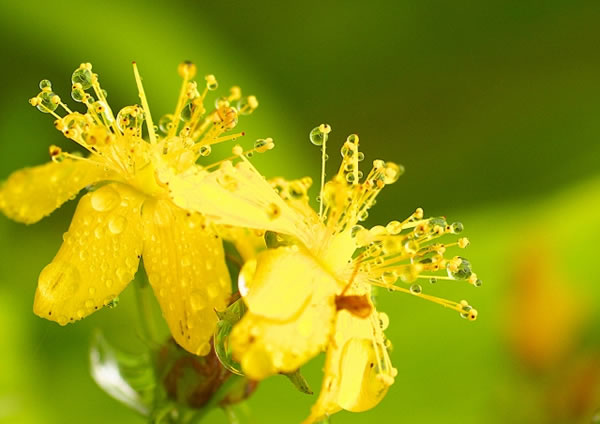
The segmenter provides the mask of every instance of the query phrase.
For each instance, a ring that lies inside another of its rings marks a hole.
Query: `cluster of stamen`
[[[86,113],[73,112],[52,89],[51,81],[45,80],[40,82],[41,93],[29,100],[32,105],[56,118],[55,125],[65,136],[79,144],[91,154],[88,159],[62,152],[57,146],[51,146],[50,153],[52,160],[59,161],[68,157],[81,160],[92,160],[125,176],[131,176],[151,163],[158,161],[167,164],[177,172],[182,172],[195,163],[199,157],[210,155],[212,145],[244,136],[244,132],[223,135],[237,126],[239,115],[249,115],[259,106],[255,96],[242,97],[241,89],[237,86],[230,88],[230,94],[216,99],[214,108],[206,108],[205,103],[208,92],[218,89],[218,83],[213,75],[206,75],[203,88],[195,81],[196,67],[192,63],[184,62],[179,66],[178,71],[183,80],[182,86],[174,113],[161,116],[156,127],[153,122],[136,64],[133,64],[141,105],[126,106],[115,115],[107,102],[107,92],[101,88],[97,74],[93,73],[91,63],[82,63],[71,76],[72,86],[71,97],[77,102],[84,104],[87,109]],[[246,153],[265,151],[272,146],[272,141],[258,140],[259,146]],[[143,125],[145,121],[149,142],[143,140]],[[60,116],[59,107],[67,114]]]

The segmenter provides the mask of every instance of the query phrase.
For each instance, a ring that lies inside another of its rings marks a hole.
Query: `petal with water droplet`
[[[140,215],[133,212],[134,206],[140,207],[144,198],[135,192],[121,185],[109,184],[92,193],[86,194],[80,201],[63,244],[52,262],[43,269],[39,277],[34,303],[34,312],[40,316],[64,324],[84,317],[105,306],[107,299],[115,299],[131,280],[136,272],[142,248],[142,231]],[[119,202],[109,210],[98,211],[93,205],[92,198],[98,193],[114,193],[120,198],[125,198],[129,200],[127,207],[120,206]],[[117,233],[109,230],[110,222],[121,218],[126,219],[128,223]]]
[[[209,351],[207,345],[211,338],[218,320],[215,310],[225,310],[231,294],[231,284],[225,262],[224,253],[221,240],[211,226],[204,223],[203,219],[196,214],[190,214],[175,206],[169,200],[150,200],[144,205],[143,218],[145,245],[143,255],[145,268],[150,282],[159,301],[164,316],[177,343],[190,352],[200,355],[206,355]]]
[[[61,162],[50,162],[46,164],[34,167],[22,169],[13,173],[0,188],[0,210],[10,218],[28,224],[34,223],[53,212],[57,208],[75,196],[80,190],[89,185],[106,179],[110,176],[109,172],[105,171],[103,166],[97,166],[88,161],[66,159]]]
[[[336,310],[334,296],[339,287],[334,279],[311,257],[305,254],[286,247],[266,251],[257,255],[255,269],[243,269],[244,282],[247,293],[244,298],[249,310],[239,323],[235,326],[230,337],[235,359],[241,363],[243,371],[249,378],[259,380],[280,372],[293,372],[307,361],[326,348],[332,330]]]

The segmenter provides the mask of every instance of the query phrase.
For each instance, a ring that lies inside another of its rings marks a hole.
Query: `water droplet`
[[[39,88],[42,90],[51,90],[51,83],[49,80],[45,79],[42,79],[39,84]]]
[[[414,294],[420,294],[422,291],[422,287],[418,284],[415,283],[410,286],[410,292]]]
[[[38,281],[38,288],[44,297],[49,301],[72,298],[80,286],[80,275],[76,267],[68,263],[60,261],[55,261],[45,267],[40,274]]]
[[[105,229],[104,231],[104,227],[100,226],[99,226],[94,230],[94,234],[97,239],[101,239],[104,235]]]
[[[107,298],[105,301],[105,305],[110,308],[114,308],[118,306],[119,302],[120,301],[118,295],[117,297],[111,298]]]
[[[397,274],[393,271],[385,271],[387,272],[383,272],[381,278],[384,283],[389,284],[393,284],[396,282],[397,278]]]
[[[429,280],[430,283],[432,284],[436,284],[437,282],[437,278],[433,277],[432,276]]]
[[[120,110],[117,116],[117,125],[121,131],[126,132],[132,132],[136,134],[140,131],[144,121],[144,113],[143,108],[137,105],[132,106],[126,106]]]
[[[91,196],[91,205],[96,211],[103,212],[111,210],[117,206],[120,202],[120,196],[118,192],[113,188],[109,184],[95,191]]]
[[[448,263],[446,268],[448,276],[454,279],[459,280],[465,280],[469,278],[472,274],[471,264],[467,259],[460,257],[455,257]]]
[[[77,102],[83,102],[85,97],[85,93],[80,89],[73,89],[71,92],[71,98]]]
[[[221,290],[218,284],[218,283],[213,281],[206,287],[207,291],[208,297],[212,300],[216,299],[217,297],[221,292]]]
[[[165,134],[167,134],[172,127],[173,125],[174,116],[171,114],[165,114],[167,115],[163,115],[159,120],[159,123],[158,123],[160,131],[161,131]]]
[[[217,89],[218,87],[218,83],[214,75],[210,74],[212,75],[209,75],[205,76],[207,90],[213,91]]]
[[[394,220],[396,221],[392,221],[387,224],[386,229],[389,233],[389,234],[394,235],[398,234],[402,231],[403,227],[401,222]]]
[[[329,132],[331,131],[331,127],[327,124],[323,124],[319,126],[312,129],[309,135],[309,138],[312,144],[319,146],[323,145],[323,143],[327,141]]]
[[[382,331],[384,331],[388,328],[389,324],[389,318],[387,314],[383,312],[378,313],[379,323]]]
[[[248,115],[252,113],[258,106],[258,102],[255,96],[248,96],[240,99],[237,103],[237,108],[240,115]]]
[[[125,217],[118,215],[111,217],[108,222],[108,227],[111,233],[115,234],[116,235],[122,233],[125,228],[127,224],[127,221]]]
[[[460,222],[455,222],[451,224],[451,229],[452,233],[457,234],[462,232],[464,228],[463,224]]]
[[[210,155],[212,150],[212,149],[210,145],[205,145],[200,147],[199,152],[200,156],[201,156],[205,157]]]
[[[72,75],[71,80],[73,84],[81,84],[81,89],[86,90],[92,87],[92,72],[88,67],[84,65],[75,70]]]
[[[348,136],[346,141],[354,144],[358,143],[359,139],[359,136],[356,134],[352,134]]]
[[[116,269],[116,275],[120,282],[126,283],[129,282],[131,278],[131,274],[130,273],[126,268],[120,268],[122,267]]]
[[[392,162],[387,162],[384,172],[384,184],[391,184],[397,181],[400,176],[405,172],[403,165],[398,165]]]
[[[254,259],[250,259],[245,263],[240,272],[238,276],[238,288],[241,296],[243,297],[248,295],[251,284],[252,286],[252,281],[256,272],[257,265],[257,261]]]
[[[196,352],[197,355],[201,356],[205,356],[209,354],[211,350],[211,346],[210,344],[205,342],[200,346]]]
[[[195,291],[190,294],[190,304],[193,310],[198,311],[203,309],[207,307],[207,301],[203,293],[199,291]]]
[[[113,121],[113,118],[106,103],[102,101],[95,101],[91,106],[91,108],[99,117],[106,125],[111,125]]]
[[[58,106],[60,98],[56,94],[51,91],[43,91],[36,97],[37,101],[36,106],[38,110],[44,113],[49,113],[56,110]]]

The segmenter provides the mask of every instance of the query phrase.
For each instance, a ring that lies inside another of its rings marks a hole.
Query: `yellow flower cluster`
[[[231,285],[221,238],[231,239],[245,262],[238,276],[238,289],[248,310],[234,327],[228,342],[245,376],[256,381],[278,373],[292,373],[323,350],[327,355],[321,392],[306,423],[315,422],[340,410],[363,411],[372,408],[383,398],[396,375],[388,351],[391,345],[384,334],[389,322],[388,315],[375,309],[373,288],[380,287],[426,299],[459,312],[462,317],[475,321],[478,312],[465,301],[453,302],[423,293],[420,281],[463,280],[477,287],[481,284],[465,257],[445,255],[450,248],[465,248],[469,243],[465,237],[442,243],[441,237],[461,233],[461,223],[447,223],[444,218],[425,218],[420,208],[406,219],[368,228],[361,226],[381,189],[397,180],[404,168],[393,163],[376,160],[366,177],[358,166],[364,159],[357,134],[349,136],[341,148],[342,160],[338,173],[325,182],[326,145],[331,128],[324,124],[310,132],[310,141],[322,149],[322,169],[318,212],[309,205],[308,191],[313,181],[307,177],[297,180],[265,179],[247,159],[252,153],[269,151],[274,145],[271,139],[258,140],[249,152],[236,145],[231,158],[202,165],[214,144],[241,137],[245,133],[225,134],[237,125],[239,116],[252,113],[259,104],[254,96],[242,97],[239,87],[233,87],[228,96],[218,98],[212,111],[205,107],[207,94],[219,88],[215,77],[209,74],[201,87],[194,79],[197,70],[192,63],[182,63],[177,70],[184,81],[173,114],[164,115],[155,127],[136,65],[134,71],[141,105],[126,106],[114,115],[90,63],[84,63],[72,73],[72,98],[86,107],[86,113],[72,112],[44,79],[40,84],[41,92],[29,102],[39,110],[54,115],[56,128],[87,151],[86,155],[66,153],[56,146],[50,146],[51,163],[14,172],[0,188],[0,208],[8,217],[29,224],[39,220],[87,187],[89,192],[81,198],[71,224],[53,261],[41,271],[34,301],[34,313],[63,325],[78,320],[111,303],[134,277],[141,259],[174,339],[184,348],[199,355],[207,355],[219,315],[231,302]]]

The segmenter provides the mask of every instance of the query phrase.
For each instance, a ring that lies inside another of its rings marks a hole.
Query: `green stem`
[[[146,341],[150,342],[154,344],[159,342],[158,332],[152,310],[151,300],[149,296],[150,288],[147,276],[143,268],[143,264],[140,263],[140,266],[137,277],[134,282],[135,292],[141,328]]]
[[[200,423],[213,408],[219,407],[219,405],[236,385],[241,384],[245,384],[245,378],[243,377],[232,374],[219,388],[213,395],[209,401],[202,408],[202,409],[195,414],[191,423]]]

